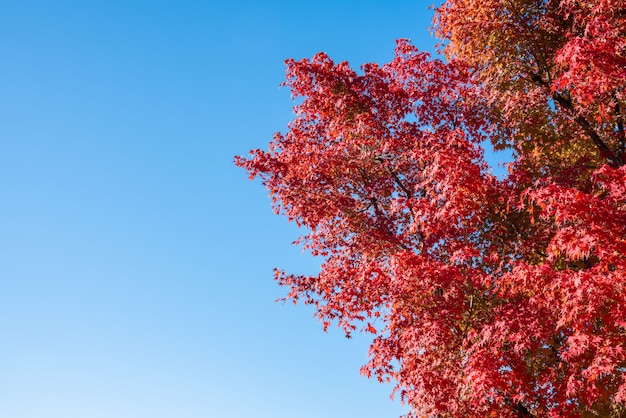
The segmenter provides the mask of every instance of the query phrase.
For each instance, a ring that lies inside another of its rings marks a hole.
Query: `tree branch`
[[[601,154],[611,166],[616,167],[624,165],[624,161],[621,157],[619,152],[614,152],[607,146],[594,129],[586,118],[581,115],[577,115],[575,111],[574,106],[570,98],[568,98],[559,93],[555,92],[552,97],[563,109],[569,113],[597,147]],[[549,88],[549,83],[541,78],[540,74],[531,74],[531,80],[538,85]]]
[[[377,228],[385,232],[388,236],[392,237],[395,242],[401,249],[405,250],[409,249],[400,239],[388,226],[389,223],[392,223],[387,215],[380,207],[378,203],[378,199],[374,196],[368,196],[367,198],[370,203],[369,207],[373,208],[374,214],[378,222]],[[360,174],[366,187],[368,187],[370,182],[366,173],[361,167],[356,167]],[[383,224],[379,224],[382,220]]]
[[[391,168],[387,167],[387,169],[390,174],[394,180],[394,181],[398,186],[405,194],[408,199],[410,199],[413,197],[413,193],[405,187],[399,177]]]
[[[613,166],[620,166],[624,164],[620,157],[610,150],[608,147],[593,128],[586,118],[580,115],[576,115],[571,99],[566,98],[562,95],[558,93],[554,93],[553,96],[554,100],[563,108],[573,115],[575,120],[583,130],[590,138],[599,150],[602,156]]]

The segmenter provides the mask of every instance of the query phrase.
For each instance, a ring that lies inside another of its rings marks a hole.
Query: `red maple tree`
[[[336,321],[348,335],[358,329],[373,334],[369,363],[362,368],[362,374],[397,383],[395,390],[411,407],[410,417],[626,417],[626,0],[448,0],[437,9],[434,25],[447,60],[435,59],[399,39],[394,60],[384,65],[365,64],[359,72],[320,53],[309,59],[287,61],[286,83],[299,102],[286,134],[277,133],[267,151],[254,149],[249,157],[236,157],[236,164],[264,181],[277,212],[307,229],[302,245],[324,261],[316,277],[276,271],[277,281],[290,290],[286,298],[314,305],[324,328]],[[504,179],[491,175],[481,147],[488,140],[497,149],[510,149],[514,158]]]

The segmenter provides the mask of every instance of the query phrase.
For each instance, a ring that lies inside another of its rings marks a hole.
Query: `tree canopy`
[[[419,51],[406,40],[398,40],[394,60],[383,65],[366,64],[358,71],[321,53],[307,59],[286,61],[286,85],[298,100],[287,133],[276,133],[267,150],[253,150],[248,157],[236,157],[236,164],[246,169],[252,178],[260,177],[272,198],[274,210],[307,229],[300,243],[323,261],[319,275],[307,276],[276,270],[276,280],[288,289],[287,299],[313,305],[325,329],[334,321],[349,334],[360,330],[373,334],[369,361],[360,372],[396,384],[395,391],[411,408],[410,417],[626,417],[626,0],[448,0],[436,9],[434,26],[445,61]],[[514,156],[505,178],[492,175],[482,149],[487,140],[497,149],[509,149]]]

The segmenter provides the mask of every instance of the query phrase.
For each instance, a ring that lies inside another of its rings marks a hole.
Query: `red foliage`
[[[626,416],[626,143],[624,127],[626,100],[626,3],[622,0],[448,0],[438,10],[436,25],[446,44],[447,62],[433,59],[404,40],[398,41],[395,58],[385,65],[365,64],[359,72],[320,53],[309,59],[287,61],[287,85],[299,102],[287,134],[276,134],[267,151],[253,150],[248,158],[236,157],[236,164],[262,180],[273,200],[275,210],[308,230],[303,246],[324,260],[318,276],[300,276],[276,270],[277,281],[290,290],[286,298],[314,305],[325,329],[334,320],[349,334],[358,329],[375,335],[363,374],[398,383],[395,390],[412,408],[412,416],[509,417]],[[500,180],[489,173],[480,145],[486,140],[515,152],[508,177]]]

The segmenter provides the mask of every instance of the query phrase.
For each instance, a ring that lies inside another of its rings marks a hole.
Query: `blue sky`
[[[233,156],[266,145],[274,131],[283,130],[292,115],[289,91],[277,88],[284,75],[283,59],[308,57],[320,50],[356,66],[368,61],[384,62],[392,58],[395,37],[410,37],[420,49],[431,49],[436,41],[429,37],[430,4],[417,1],[218,2],[210,1],[4,1],[0,5],[0,354],[0,416],[15,418],[180,418],[394,417],[407,410],[389,399],[390,388],[368,380],[357,373],[367,358],[367,337],[346,340],[337,329],[324,334],[309,308],[273,303],[285,292],[272,281],[273,266],[304,274],[316,271],[316,262],[290,244],[298,235],[297,228],[272,214],[266,192],[232,164]]]

